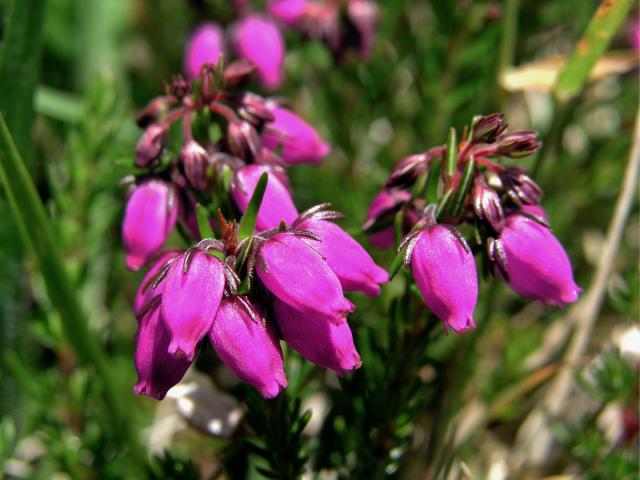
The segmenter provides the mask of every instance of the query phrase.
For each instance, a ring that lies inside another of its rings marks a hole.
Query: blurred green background
[[[188,427],[162,444],[172,452],[164,461],[146,460],[126,435],[144,438],[164,405],[134,395],[132,298],[141,276],[125,271],[119,234],[125,193],[117,181],[132,171],[135,144],[140,133],[134,122],[135,112],[163,90],[162,81],[181,71],[186,36],[199,22],[211,19],[227,25],[237,17],[228,1],[215,0],[0,0],[0,108],[53,223],[55,240],[90,329],[103,346],[113,384],[96,381],[94,368],[82,365],[46,290],[32,253],[23,246],[5,196],[0,196],[0,466],[7,478],[179,478],[188,478],[195,464],[204,478],[217,470],[219,452],[228,452],[229,439],[214,439]],[[559,108],[546,85],[541,85],[539,64],[521,86],[506,88],[499,80],[512,67],[570,54],[600,2],[588,0],[539,1],[401,0],[380,3],[382,17],[372,59],[368,64],[353,56],[336,63],[322,43],[305,41],[296,32],[287,32],[286,82],[277,95],[283,97],[333,145],[333,152],[321,167],[300,166],[290,170],[296,204],[302,209],[328,200],[347,216],[342,225],[367,244],[359,231],[369,203],[398,159],[444,142],[449,126],[464,127],[475,114],[502,111],[513,129],[534,129],[542,132],[544,161],[528,157],[522,165],[536,171],[552,226],[571,256],[578,284],[587,290],[602,250],[630,150],[638,104],[637,52],[630,55],[629,37],[638,14],[636,4],[613,38],[609,51],[627,51],[625,67],[590,82],[579,97]],[[475,472],[466,478],[518,478],[527,475],[511,462],[511,477],[491,476],[498,452],[511,447],[520,425],[541,398],[554,373],[540,367],[560,359],[566,336],[554,334],[560,348],[539,365],[529,355],[540,352],[550,328],[564,321],[567,312],[526,303],[502,286],[484,282],[479,305],[479,331],[445,339],[443,348],[456,348],[458,362],[474,364],[462,383],[460,407],[474,405],[494,407],[456,457]],[[616,333],[633,327],[638,318],[638,251],[640,240],[638,205],[635,201],[606,285],[604,303],[579,368],[613,345]],[[575,422],[557,428],[562,446],[554,463],[534,472],[532,477],[561,473],[573,465],[591,478],[612,478],[602,457],[609,448],[592,421],[574,432]],[[358,311],[353,322],[357,339],[378,334],[385,326],[385,309],[398,287],[394,281],[377,301],[355,296]],[[416,421],[410,453],[400,472],[405,478],[421,478],[420,421]],[[127,429],[114,422],[108,390],[125,406]],[[635,376],[625,379],[612,396],[594,401],[619,403],[625,388],[637,388]],[[393,252],[373,253],[387,269],[393,260]],[[315,388],[321,391],[324,375],[314,370]],[[581,412],[581,402],[572,396],[569,404]],[[613,359],[613,373],[626,370]],[[362,343],[363,357],[375,359]]]

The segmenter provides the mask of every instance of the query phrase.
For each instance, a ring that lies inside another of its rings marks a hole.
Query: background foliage
[[[170,399],[160,404],[134,395],[132,298],[141,276],[125,271],[119,232],[125,196],[117,181],[130,171],[138,132],[134,122],[136,110],[162,91],[162,80],[181,70],[184,44],[189,31],[201,20],[234,21],[234,10],[224,0],[0,0],[0,110],[52,222],[32,217],[25,220],[35,251],[25,248],[5,194],[0,199],[0,470],[10,478],[49,478],[58,473],[70,478],[196,478],[220,475],[230,478],[295,477],[302,467],[346,478],[446,478],[539,478],[544,475],[577,473],[587,478],[633,478],[637,473],[637,444],[611,444],[600,419],[610,406],[629,407],[637,415],[637,361],[609,350],[638,317],[640,218],[635,203],[606,283],[604,301],[587,348],[573,367],[583,378],[573,383],[560,417],[552,421],[556,447],[543,463],[532,461],[522,440],[525,421],[538,407],[561,365],[572,326],[568,312],[527,304],[499,284],[485,281],[478,308],[477,329],[462,336],[443,336],[440,325],[428,319],[417,294],[399,275],[375,301],[355,295],[358,310],[352,322],[364,368],[340,381],[287,352],[290,386],[286,395],[270,403],[229,382],[213,355],[205,355],[198,369],[246,403],[249,414],[233,438],[213,438],[191,427],[162,442],[147,438],[150,428],[175,409]],[[544,203],[555,231],[570,253],[579,285],[590,288],[623,178],[638,107],[637,69],[591,81],[574,100],[558,103],[532,80],[522,89],[506,91],[499,78],[511,67],[570,53],[599,5],[594,1],[401,0],[381,3],[382,17],[372,62],[366,64],[353,57],[337,64],[324,47],[287,31],[286,85],[279,92],[333,144],[333,153],[321,167],[302,166],[291,170],[296,203],[303,209],[328,199],[346,215],[343,225],[357,237],[370,200],[384,182],[389,169],[399,158],[444,142],[449,126],[463,127],[474,114],[503,111],[514,129],[540,129],[546,147],[539,158],[524,160],[546,192]],[[638,12],[633,10],[613,37],[609,50],[629,50],[628,36]],[[62,259],[56,282],[69,282],[57,296],[51,291],[51,265]],[[377,259],[388,269],[394,253],[376,252]],[[29,197],[16,197],[21,212],[29,212]],[[311,421],[304,410],[315,405]],[[38,239],[48,235],[47,249]],[[326,414],[324,424],[311,429]],[[15,175],[6,180],[18,186]]]

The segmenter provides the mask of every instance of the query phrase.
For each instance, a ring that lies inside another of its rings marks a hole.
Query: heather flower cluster
[[[304,163],[319,164],[331,149],[307,122],[274,101],[240,89],[254,73],[254,66],[239,60],[225,67],[204,62],[198,75],[192,82],[176,77],[167,87],[166,95],[152,100],[137,118],[144,131],[137,146],[135,164],[139,172],[133,179],[122,227],[127,266],[134,270],[151,266],[137,292],[134,309],[138,322],[135,357],[138,380],[135,391],[161,400],[182,377],[207,339],[220,358],[240,379],[254,386],[265,397],[274,397],[287,385],[280,339],[313,363],[341,374],[360,366],[361,361],[346,317],[356,308],[345,296],[345,292],[358,291],[374,297],[389,277],[356,241],[332,221],[341,215],[323,204],[300,213],[292,199],[285,168]],[[165,242],[176,226],[189,248],[165,250]]]
[[[461,333],[475,326],[473,316],[478,294],[478,277],[474,253],[478,255],[486,272],[496,274],[522,297],[558,306],[576,301],[581,289],[576,285],[567,253],[552,232],[545,212],[540,204],[543,192],[522,167],[499,163],[501,157],[516,159],[531,155],[539,149],[540,143],[535,132],[508,132],[502,114],[475,117],[470,128],[465,128],[460,142],[452,128],[447,144],[404,158],[397,163],[384,187],[371,203],[364,230],[369,233],[372,244],[379,248],[392,248],[396,235],[403,237],[398,246],[427,305],[444,324],[446,329]]]

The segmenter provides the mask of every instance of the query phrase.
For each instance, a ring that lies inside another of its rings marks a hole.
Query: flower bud
[[[227,66],[223,72],[223,85],[227,88],[231,88],[243,83],[248,82],[253,77],[256,72],[256,68],[254,64],[248,60],[244,59],[238,59]]]
[[[242,57],[253,62],[256,66],[261,83],[267,90],[273,90],[279,87],[282,82],[282,69],[285,51],[284,43],[281,33],[274,23],[260,15],[247,15],[235,27],[233,36],[236,52]]]
[[[478,294],[477,272],[473,255],[463,238],[451,226],[435,225],[421,231],[414,240],[413,249],[410,253],[410,260],[413,277],[427,305],[438,318],[443,321],[447,329],[451,328],[458,333],[464,333],[469,327],[474,328],[473,316]]]
[[[223,42],[223,32],[219,25],[212,23],[204,23],[194,30],[187,43],[184,68],[188,78],[194,79],[200,75],[202,66],[206,63],[217,64],[223,52],[224,47]]]
[[[257,254],[256,271],[259,278],[266,288],[277,298],[299,311],[327,316],[335,322],[342,322],[347,313],[354,311],[354,305],[344,297],[339,280],[321,256],[298,236],[292,233],[285,232],[277,234],[269,238],[259,249]]]
[[[167,128],[165,125],[155,123],[148,126],[138,142],[136,149],[136,154],[135,167],[142,168],[152,165],[158,159],[164,150],[167,134]]]
[[[371,53],[375,37],[380,15],[378,7],[375,2],[368,0],[349,0],[347,10],[349,18],[355,27],[358,33],[358,44],[360,56],[367,61],[371,57]]]
[[[474,210],[478,218],[485,220],[490,224],[495,231],[499,232],[503,226],[504,220],[504,211],[498,193],[494,190],[488,187],[483,178],[479,176],[476,179],[471,193],[471,197]]]
[[[152,179],[143,182],[135,188],[126,205],[122,228],[122,237],[126,255],[126,265],[129,269],[138,270],[158,253],[175,225],[179,209],[178,200],[174,186],[166,181]]]
[[[269,14],[281,22],[285,25],[290,27],[296,24],[305,14],[307,7],[307,0],[271,0],[268,4],[267,9]]]
[[[173,356],[184,356],[190,360],[194,359],[197,344],[210,330],[216,315],[222,297],[225,281],[223,266],[220,260],[198,249],[193,248],[184,253],[174,261],[168,271],[164,280],[162,299],[162,316],[172,339],[167,350]]]
[[[428,166],[428,162],[429,156],[424,153],[411,155],[400,160],[393,168],[385,186],[389,188],[394,187],[410,187],[414,185],[419,176],[426,174]]]
[[[508,167],[500,176],[509,197],[516,205],[524,204],[534,205],[539,204],[542,198],[543,191],[521,167]]]
[[[503,137],[498,146],[497,154],[514,158],[519,158],[528,156],[533,154],[540,148],[542,144],[538,137],[538,133],[531,131],[524,131],[510,134]]]
[[[282,220],[289,226],[297,217],[298,212],[287,188],[277,175],[274,170],[266,166],[258,165],[249,165],[238,170],[235,174],[231,189],[232,198],[241,212],[245,212],[258,182],[263,173],[268,173],[268,181],[257,216],[256,227],[260,231],[278,227]]]
[[[171,96],[160,96],[151,100],[137,115],[136,120],[137,125],[141,128],[146,128],[156,121],[176,103],[176,98]]]
[[[354,344],[351,330],[347,322],[333,322],[321,315],[299,312],[280,300],[275,300],[273,305],[275,314],[280,330],[285,341],[304,358],[321,367],[329,369],[341,375],[345,372],[361,367],[361,359]]]
[[[170,336],[162,319],[160,306],[156,305],[141,316],[136,337],[136,344],[134,358],[134,364],[138,377],[138,381],[134,388],[134,393],[146,395],[161,401],[164,398],[168,390],[180,381],[192,362],[185,358],[176,358],[168,353],[168,348],[170,341]]]
[[[480,143],[494,143],[507,127],[507,125],[504,121],[504,115],[500,113],[495,113],[477,118],[473,125],[472,136],[473,141]]]
[[[547,227],[523,215],[517,214],[507,216],[504,227],[499,237],[504,253],[505,260],[503,265],[505,280],[513,290],[524,298],[537,299],[543,303],[561,306],[566,303],[571,303],[576,301],[581,290],[574,282],[570,261],[564,249],[560,243]]]
[[[278,152],[284,161],[290,165],[305,163],[318,164],[328,155],[331,149],[329,144],[323,141],[313,127],[296,115],[288,110],[271,103],[269,107],[274,116],[274,121],[267,124],[263,137],[264,145],[271,150]]]
[[[378,266],[364,248],[342,229],[337,225],[328,221],[311,218],[300,223],[297,228],[310,231],[320,237],[320,242],[310,239],[304,240],[319,252],[336,275],[345,291],[360,291],[369,296],[376,296],[380,294],[379,284],[386,283],[389,279],[387,272]]]
[[[209,187],[208,168],[208,156],[206,150],[194,140],[190,139],[185,142],[181,150],[181,158],[183,165],[185,176],[193,187],[198,190],[205,190]]]
[[[223,361],[239,378],[255,387],[264,398],[272,398],[277,396],[280,391],[287,386],[287,382],[284,370],[282,351],[276,334],[273,328],[247,299],[239,300],[236,296],[222,300],[209,335],[210,340],[217,353]],[[250,315],[247,309],[251,309]]]
[[[238,114],[247,121],[256,126],[261,126],[268,122],[273,122],[275,118],[274,115],[268,106],[261,98],[250,94],[245,94],[242,100],[241,106],[238,110]]]
[[[229,149],[234,156],[246,161],[251,161],[259,155],[262,147],[262,143],[259,135],[255,128],[247,121],[233,121],[228,124],[227,133],[227,138]]]
[[[370,204],[367,216],[367,221],[363,229],[367,230],[368,225],[374,226],[377,223],[388,224],[391,225],[374,233],[369,234],[369,241],[375,247],[381,249],[387,249],[393,247],[394,241],[394,231],[393,220],[395,215],[405,202],[409,200],[411,196],[408,191],[396,189],[389,189],[385,188],[376,195]]]

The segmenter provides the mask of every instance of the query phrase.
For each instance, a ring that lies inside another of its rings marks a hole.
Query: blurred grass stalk
[[[548,133],[547,140],[536,159],[532,172],[533,176],[537,176],[543,166],[554,153],[562,138],[562,133],[574,99],[581,93],[587,82],[590,74],[598,59],[603,55],[611,40],[621,26],[633,4],[635,0],[603,0],[593,16],[584,33],[578,41],[566,64],[558,76],[553,92],[555,107],[555,113]]]
[[[111,412],[115,435],[130,441],[128,446],[135,451],[137,447],[137,441],[133,438],[132,423],[129,417],[130,410],[125,403],[126,393],[120,381],[111,374],[106,356],[95,335],[90,332],[85,315],[74,293],[75,289],[65,269],[52,226],[37,192],[34,184],[16,147],[2,114],[0,114],[0,180],[13,213],[25,247],[31,249],[36,258],[45,282],[50,299],[60,315],[66,336],[82,364],[94,369],[104,391],[106,408]]]

